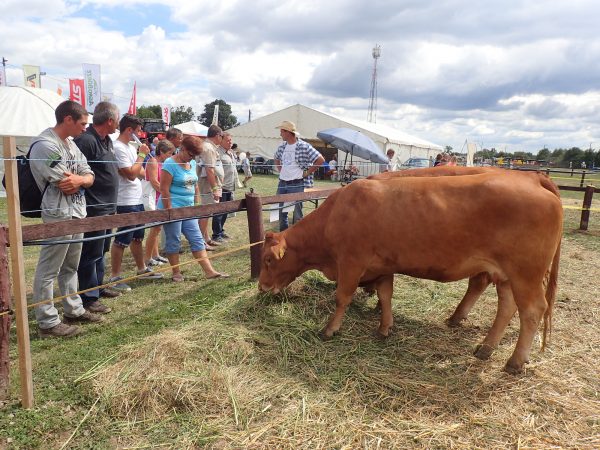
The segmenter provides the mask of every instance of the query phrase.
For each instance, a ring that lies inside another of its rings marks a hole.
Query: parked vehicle
[[[143,119],[144,121],[139,137],[141,139],[146,138],[151,143],[154,137],[165,138],[167,130],[166,125],[162,119]]]
[[[406,162],[402,164],[402,168],[410,169],[417,168],[424,168],[431,167],[431,161],[427,158],[411,158],[406,161]]]

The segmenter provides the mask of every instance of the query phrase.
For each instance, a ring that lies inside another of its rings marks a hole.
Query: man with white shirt
[[[131,144],[141,130],[143,122],[136,116],[126,113],[119,122],[120,135],[114,143],[114,148],[119,176],[119,182],[117,198],[117,214],[143,211],[141,178],[144,174],[143,163],[149,151],[149,147],[143,144],[137,148]],[[162,274],[154,272],[145,265],[142,242],[144,238],[144,228],[118,234],[115,238],[111,250],[111,277],[108,282],[120,282],[112,287],[121,291],[131,291],[131,286],[118,281],[122,280],[121,272],[122,260],[125,248],[130,247],[132,255],[136,263],[138,275],[144,275],[144,279],[152,279],[163,278]],[[118,232],[124,231],[138,227],[129,226],[118,228]]]
[[[321,166],[324,161],[323,157],[316,149],[306,142],[298,138],[298,134],[295,124],[289,121],[284,121],[276,128],[280,129],[280,135],[284,141],[278,148],[274,156],[275,164],[280,173],[277,194],[295,193],[304,192],[305,187],[309,188],[313,186],[313,173]],[[288,214],[281,209],[279,214],[280,224],[280,231],[287,229],[289,225],[288,220]],[[295,223],[303,217],[302,210],[302,203],[298,202],[295,206],[293,219]]]

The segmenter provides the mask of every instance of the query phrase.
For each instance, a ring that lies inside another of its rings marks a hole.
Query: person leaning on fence
[[[127,113],[120,119],[119,126],[120,134],[114,144],[119,176],[117,203],[117,214],[139,212],[144,211],[142,200],[142,187],[140,177],[144,176],[143,163],[149,150],[148,146],[140,145],[138,149],[130,143],[141,130],[143,121],[136,116]],[[115,283],[114,288],[121,291],[130,291],[131,287],[122,281],[121,273],[123,256],[125,248],[129,246],[137,268],[137,275],[142,276],[146,279],[154,279],[163,278],[162,274],[154,272],[145,265],[142,243],[144,236],[144,229],[137,226],[127,226],[118,228],[118,233],[111,248],[111,274],[110,283]]]
[[[173,143],[166,139],[158,141],[155,151],[155,156],[149,159],[146,165],[145,175],[147,180],[156,191],[156,195],[154,200],[157,204],[160,197],[160,177],[162,166],[165,160],[173,155],[176,149]],[[153,267],[162,265],[168,262],[168,260],[159,255],[159,250],[158,239],[161,229],[161,225],[150,228],[145,246],[145,258],[147,267]]]
[[[201,204],[205,205],[219,203],[222,195],[222,186],[224,175],[222,162],[218,151],[218,147],[221,143],[224,135],[222,129],[217,125],[212,124],[208,129],[206,138],[202,144],[202,151],[196,161],[198,173]],[[206,249],[210,250],[219,243],[211,239],[208,229],[208,218],[202,218],[199,220],[200,228],[207,245]]]
[[[37,184],[44,193],[41,205],[41,217],[44,224],[63,220],[84,218],[86,214],[86,202],[83,190],[94,183],[94,175],[84,156],[71,138],[79,135],[85,131],[88,114],[82,106],[75,102],[67,100],[55,109],[56,125],[44,131],[32,141],[30,158],[31,170]],[[61,294],[67,296],[62,300],[63,308],[63,323],[53,302],[35,306],[35,316],[38,323],[40,337],[67,337],[79,334],[81,330],[73,324],[79,322],[101,322],[102,317],[84,309],[81,298],[77,293],[77,269],[82,247],[82,232],[53,238],[58,241],[76,241],[69,243],[41,246],[39,260],[36,268],[33,285],[33,301],[38,302],[52,299],[54,295],[54,279],[57,278]]]
[[[221,202],[233,201],[234,193],[239,182],[236,166],[236,159],[232,149],[232,139],[230,134],[225,131],[221,144],[218,149],[223,168],[224,176],[223,181]],[[220,243],[224,242],[231,237],[225,232],[224,227],[228,214],[226,213],[212,217],[212,240]]]
[[[94,184],[85,190],[87,217],[101,217],[115,214],[116,210],[118,179],[116,160],[113,148],[113,143],[109,135],[116,131],[119,121],[119,111],[116,105],[109,102],[101,102],[94,108],[93,124],[87,128],[86,132],[75,138],[75,143],[86,157],[95,177]],[[79,290],[87,290],[104,284],[105,264],[105,253],[109,251],[111,238],[106,236],[111,234],[111,229],[106,229],[84,233],[84,238],[89,240],[83,242],[80,261],[77,269],[79,286]],[[107,314],[112,310],[100,301],[100,297],[107,297],[111,298],[119,296],[121,292],[108,288],[90,290],[81,294],[84,308],[94,313]]]
[[[280,173],[277,194],[295,193],[304,192],[305,187],[309,188],[313,186],[313,173],[321,166],[324,161],[323,156],[308,143],[298,138],[298,134],[295,124],[289,121],[285,121],[275,128],[280,129],[280,135],[284,141],[277,149],[274,156],[275,163]],[[280,209],[280,232],[288,228],[288,213]],[[294,224],[303,217],[302,210],[302,203],[298,202],[295,206],[294,211]]]
[[[162,165],[160,186],[161,196],[157,205],[158,209],[167,209],[191,206],[199,203],[199,196],[198,179],[195,160],[202,152],[201,141],[197,138],[189,136],[183,139],[179,152],[166,160]],[[166,238],[165,252],[172,267],[172,280],[177,283],[184,280],[179,267],[179,252],[181,245],[181,233],[185,236],[189,243],[193,255],[198,261],[208,279],[225,278],[230,276],[216,271],[207,257],[207,253],[205,249],[205,242],[199,228],[198,220],[194,218],[176,222],[165,223],[163,227],[165,232]]]

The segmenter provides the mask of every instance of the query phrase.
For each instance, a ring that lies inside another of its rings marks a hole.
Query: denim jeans
[[[226,221],[228,214],[223,214],[218,216],[213,216],[212,221],[212,239],[217,239],[215,238],[223,237],[224,229],[224,225]],[[233,192],[222,190],[222,196],[219,203],[221,203],[233,200]]]
[[[163,224],[163,228],[166,237],[165,252],[167,254],[173,254],[179,252],[181,244],[181,235],[183,234],[190,244],[190,247],[192,252],[205,250],[205,242],[199,228],[198,219],[189,219],[187,220]]]
[[[105,262],[104,254],[110,250],[111,237],[101,237],[110,234],[112,230],[109,229],[84,233],[84,238],[96,237],[98,239],[84,242],[82,246],[82,250],[77,271],[80,291],[104,284]],[[98,300],[101,292],[98,288],[94,290],[80,294],[80,296],[84,304]]]
[[[285,182],[280,179],[277,190],[277,195],[284,194],[304,192],[304,180],[300,179],[295,182]],[[279,216],[280,227],[280,231],[283,231],[289,227],[288,218],[288,213],[280,209]],[[293,216],[293,222],[295,223],[302,219],[303,215],[302,210],[302,203],[300,202],[295,205]],[[280,208],[284,205],[280,204]]]

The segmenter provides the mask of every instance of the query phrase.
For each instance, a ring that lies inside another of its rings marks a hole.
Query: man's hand
[[[64,172],[65,177],[57,184],[58,188],[66,195],[71,195],[77,193],[81,187],[84,182],[84,180],[82,176],[74,174],[70,172]]]

